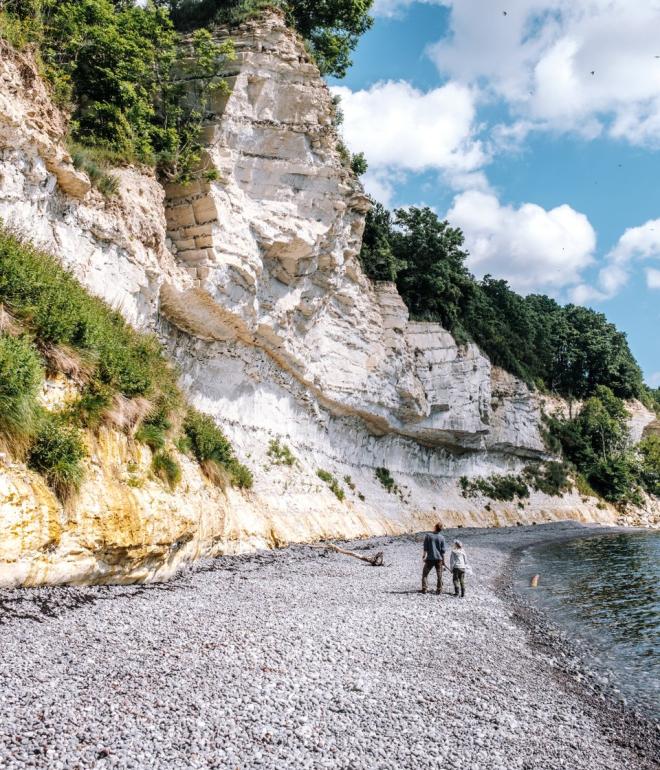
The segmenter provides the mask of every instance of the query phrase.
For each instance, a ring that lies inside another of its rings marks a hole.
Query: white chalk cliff
[[[90,471],[74,514],[64,511],[34,473],[0,455],[0,585],[164,578],[184,561],[203,555],[290,542],[416,530],[441,517],[448,525],[492,525],[566,518],[610,522],[617,517],[612,509],[574,492],[558,498],[534,493],[524,507],[462,497],[458,477],[520,471],[532,459],[550,459],[542,437],[543,398],[489,362],[474,344],[462,347],[438,324],[412,322],[393,284],[372,284],[361,272],[358,257],[368,199],[338,153],[331,95],[299,39],[275,12],[231,31],[238,55],[222,76],[231,87],[227,95],[219,91],[205,130],[206,164],[217,171],[217,181],[161,187],[155,178],[136,168],[119,169],[120,195],[106,201],[72,165],[63,145],[65,125],[29,59],[3,48],[0,64],[0,219],[59,257],[91,291],[119,308],[136,327],[156,330],[181,372],[181,382],[195,406],[217,419],[256,478],[252,491],[221,493],[192,468],[185,470],[185,483],[173,494],[149,479],[141,489],[107,467],[126,460],[128,450],[121,435],[90,437]],[[297,461],[282,465],[267,452],[273,438],[289,447]],[[341,502],[317,475],[318,468],[334,474],[347,494]],[[387,467],[398,488],[389,493],[374,474],[378,467]],[[636,426],[654,418],[636,409]],[[103,494],[112,476],[112,494]],[[48,534],[54,519],[58,535]]]

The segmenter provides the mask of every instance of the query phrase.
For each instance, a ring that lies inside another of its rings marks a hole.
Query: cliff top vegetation
[[[211,25],[218,22],[237,23],[260,13],[267,8],[278,8],[283,11],[289,24],[299,32],[306,42],[322,74],[343,77],[351,63],[350,56],[361,35],[371,27],[373,20],[369,13],[374,0],[158,0],[158,5],[166,7],[176,28],[183,31]]]
[[[657,394],[644,386],[641,371],[629,348],[626,337],[599,312],[571,304],[562,306],[549,296],[534,294],[523,297],[512,290],[505,281],[488,276],[477,281],[467,268],[463,233],[438,217],[431,209],[411,207],[390,212],[377,202],[368,215],[360,258],[365,272],[374,280],[394,281],[413,318],[440,322],[461,344],[472,340],[488,355],[492,362],[540,389],[579,399],[592,396],[599,386],[606,386],[620,399],[641,398],[651,409],[657,406]]]
[[[231,40],[220,45],[214,42],[208,28],[219,22],[234,24],[263,12],[268,7],[280,7],[290,24],[301,33],[323,74],[343,75],[350,64],[350,53],[372,21],[368,13],[372,0],[301,0],[289,3],[278,0],[153,0],[141,5],[132,0],[0,0],[0,36],[17,48],[30,46],[35,52],[43,74],[51,86],[56,102],[70,112],[70,140],[96,153],[93,162],[102,164],[136,162],[157,167],[163,177],[185,181],[199,168],[202,155],[199,136],[212,90],[226,87],[225,82],[212,79],[234,56]],[[182,32],[192,33],[193,57],[179,44]],[[184,96],[193,85],[197,90],[194,110]],[[113,192],[106,178],[106,192]]]

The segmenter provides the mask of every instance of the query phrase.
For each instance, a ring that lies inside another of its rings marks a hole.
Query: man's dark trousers
[[[436,592],[441,594],[442,586],[443,564],[441,560],[425,560],[422,575],[422,592],[427,592],[427,581],[429,573],[435,568],[437,575],[437,587]]]

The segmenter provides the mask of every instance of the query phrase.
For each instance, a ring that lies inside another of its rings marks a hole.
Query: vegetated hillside
[[[215,90],[227,85],[209,80],[234,56],[232,41],[214,45],[208,27],[220,21],[238,23],[274,7],[282,10],[291,24],[303,35],[322,72],[342,76],[350,63],[349,53],[372,22],[368,12],[372,0],[288,3],[277,0],[156,0],[143,5],[109,0],[1,0],[0,5],[0,36],[16,47],[34,46],[43,75],[50,84],[55,101],[71,113],[70,140],[73,159],[107,195],[114,193],[112,177],[104,171],[114,163],[137,162],[157,167],[163,178],[184,181],[203,171],[200,130]],[[193,51],[181,46],[180,30],[189,33]],[[190,107],[190,86],[195,82],[195,108]]]
[[[188,407],[176,381],[176,372],[166,360],[156,339],[136,332],[101,301],[90,296],[54,259],[0,229],[0,444],[17,459],[25,459],[29,467],[40,473],[61,501],[76,495],[84,479],[83,462],[86,453],[80,429],[96,430],[105,425],[116,427],[153,450],[152,471],[174,489],[181,478],[181,470],[171,451],[174,447],[196,459],[210,479],[246,488],[252,485],[252,474],[236,460],[230,444],[211,419]],[[65,375],[78,389],[78,397],[56,412],[42,408],[39,398],[45,373]]]

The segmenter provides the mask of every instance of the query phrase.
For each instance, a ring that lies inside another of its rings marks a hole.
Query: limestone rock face
[[[301,43],[276,12],[231,31],[238,56],[222,76],[232,89],[217,96],[205,132],[204,170],[216,172],[187,185],[160,186],[152,174],[136,168],[118,169],[120,197],[106,201],[73,166],[63,143],[67,122],[51,103],[30,59],[3,48],[0,60],[0,218],[58,256],[91,291],[119,308],[134,325],[156,331],[181,371],[181,382],[197,408],[213,416],[232,440],[239,458],[254,472],[255,486],[249,493],[213,489],[187,458],[181,458],[185,480],[173,494],[148,474],[149,450],[136,448],[123,434],[110,432],[88,437],[90,456],[87,479],[73,511],[65,511],[38,477],[20,464],[0,454],[0,585],[163,579],[187,559],[290,542],[420,530],[440,518],[449,525],[496,525],[567,518],[612,523],[615,511],[575,492],[559,498],[535,493],[522,505],[461,496],[459,477],[520,472],[529,461],[550,458],[541,435],[541,411],[549,405],[519,381],[494,367],[475,345],[461,346],[438,324],[413,322],[393,284],[372,284],[363,274],[357,258],[369,202],[338,151],[331,95]],[[332,473],[345,496],[340,500],[318,474],[319,469]],[[633,421],[640,431],[646,418],[639,413]],[[289,449],[290,461],[282,461],[281,447]],[[219,28],[218,40],[230,33]]]
[[[498,448],[541,457],[545,452],[538,430],[539,405],[523,385],[512,380],[500,388],[493,406],[491,376],[491,364],[473,344],[459,349],[450,334],[437,324],[409,322],[407,311],[393,284],[372,285],[363,275],[357,260],[368,202],[353,174],[343,165],[333,122],[333,99],[298,38],[286,28],[282,18],[274,12],[258,23],[252,22],[232,32],[238,54],[228,78],[232,88],[205,129],[209,161],[220,181],[167,188],[168,231],[179,261],[189,267],[197,288],[182,293],[165,284],[162,293],[162,312],[174,325],[200,338],[221,340],[261,350],[307,389],[333,416],[358,416],[372,433],[401,435],[422,441],[425,445],[470,450]],[[230,33],[219,29],[218,38]]]

